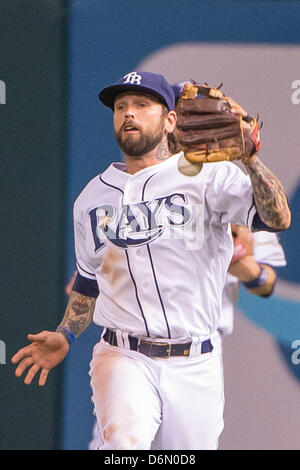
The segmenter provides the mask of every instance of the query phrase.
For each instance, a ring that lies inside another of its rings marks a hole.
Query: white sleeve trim
[[[79,264],[77,260],[76,263],[76,264],[79,274],[84,277],[89,279],[94,280],[96,279],[96,276],[92,273],[88,271],[87,271],[82,267]]]

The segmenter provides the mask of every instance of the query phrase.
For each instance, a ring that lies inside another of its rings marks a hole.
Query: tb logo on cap
[[[136,72],[132,72],[130,73],[129,73],[123,77],[125,79],[123,83],[125,84],[126,83],[137,84],[139,85],[143,77]]]

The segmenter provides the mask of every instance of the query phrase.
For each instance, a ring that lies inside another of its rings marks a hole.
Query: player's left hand
[[[257,153],[261,147],[258,118],[250,117],[245,109],[236,102],[233,98],[229,97],[219,89],[208,85],[185,83],[176,107],[177,116],[176,137],[183,149],[185,159],[191,163],[200,164],[212,162],[240,160],[247,166],[257,157]]]
[[[253,128],[253,123],[246,121],[249,116],[248,112],[239,104],[232,98],[226,95],[226,99],[231,107],[231,114],[239,115],[243,118],[241,122],[245,134],[251,135]],[[249,151],[239,159],[246,165],[248,165],[253,161],[258,158],[258,153],[251,153],[251,155]],[[259,129],[257,129],[256,146],[259,149],[261,145],[260,140]],[[247,140],[245,143],[247,148]]]

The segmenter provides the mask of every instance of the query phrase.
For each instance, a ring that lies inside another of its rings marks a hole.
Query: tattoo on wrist
[[[96,299],[91,297],[88,297],[74,291],[73,290],[68,304],[66,310],[64,317],[60,325],[67,328],[75,337],[78,337],[92,322]]]

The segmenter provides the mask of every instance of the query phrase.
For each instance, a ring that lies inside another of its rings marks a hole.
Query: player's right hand
[[[29,369],[25,377],[24,382],[28,386],[32,381],[36,374],[40,371],[40,374],[38,384],[41,386],[45,385],[49,372],[53,368],[61,362],[69,351],[69,345],[67,339],[62,334],[58,332],[43,331],[37,334],[28,334],[27,339],[33,343],[21,349],[13,356],[11,360],[13,364],[18,364],[14,374],[18,377],[21,377],[25,370]]]
[[[248,227],[231,224],[231,228],[234,247],[233,258],[232,256],[231,265],[244,258],[247,256],[253,256],[253,237],[251,232]]]

